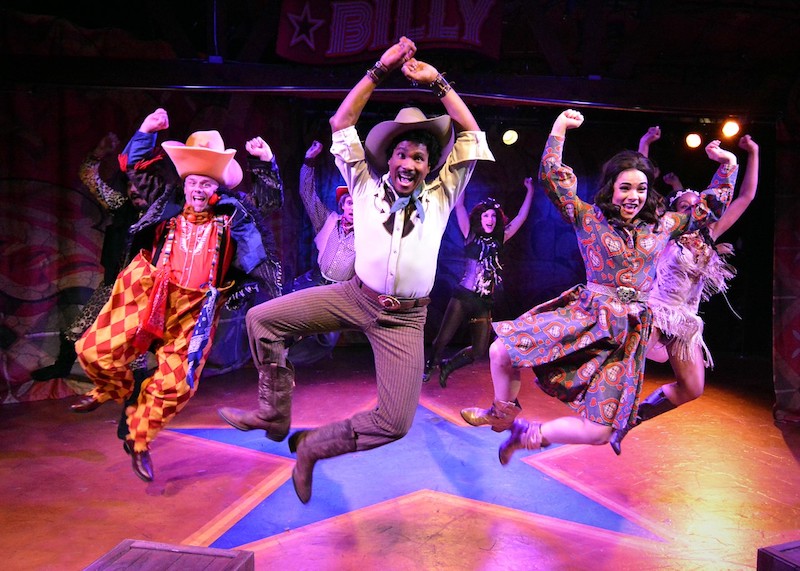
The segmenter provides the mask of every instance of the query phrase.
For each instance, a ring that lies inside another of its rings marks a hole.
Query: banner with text
[[[283,0],[276,49],[276,53],[282,57],[295,62],[313,65],[361,61],[381,54],[401,36],[406,36],[415,42],[418,49],[433,48],[473,51],[495,59],[499,57],[502,25],[502,0],[341,0],[334,2],[323,0]]]

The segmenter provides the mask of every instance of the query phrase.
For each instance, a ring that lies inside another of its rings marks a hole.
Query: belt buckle
[[[401,305],[400,301],[395,297],[391,295],[384,294],[380,294],[377,299],[380,305],[385,309],[391,311],[400,309]]]
[[[637,299],[638,293],[636,289],[630,287],[622,286],[618,286],[616,289],[616,293],[617,297],[621,302],[626,304],[634,301]]]

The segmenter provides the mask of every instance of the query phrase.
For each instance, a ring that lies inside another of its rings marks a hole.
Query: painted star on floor
[[[313,494],[309,504],[304,505],[297,499],[290,479],[225,532],[210,546],[229,549],[422,490],[430,490],[506,507],[648,539],[660,539],[652,533],[520,460],[532,452],[518,451],[508,466],[501,466],[497,458],[497,449],[508,434],[497,434],[488,429],[458,426],[419,405],[410,434],[397,442],[375,449],[323,460],[317,463],[314,471]],[[294,459],[286,442],[275,443],[263,437],[263,431],[242,432],[231,428],[213,429],[174,429],[175,432]],[[533,454],[547,453],[544,449]]]

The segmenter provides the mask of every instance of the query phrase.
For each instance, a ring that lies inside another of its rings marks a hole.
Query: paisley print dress
[[[656,261],[670,240],[718,219],[731,199],[737,169],[736,165],[720,165],[709,189],[703,191],[701,202],[689,216],[668,211],[662,216],[658,225],[637,221],[630,233],[612,226],[599,208],[580,199],[576,194],[577,180],[570,167],[562,164],[563,138],[550,136],[541,161],[539,174],[548,196],[574,228],[585,267],[587,283],[574,286],[556,298],[535,307],[514,320],[495,322],[493,326],[498,337],[504,343],[514,367],[532,367],[538,384],[544,392],[561,400],[590,421],[619,428],[635,417],[644,374],[645,355],[653,320],[652,313],[645,301],[655,279]]]

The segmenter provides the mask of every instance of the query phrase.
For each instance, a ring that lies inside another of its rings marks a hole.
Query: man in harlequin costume
[[[219,306],[233,292],[237,279],[241,284],[246,273],[264,282],[279,282],[279,266],[266,250],[254,214],[229,192],[241,183],[244,173],[234,158],[235,149],[226,149],[218,131],[197,131],[184,143],[168,141],[161,144],[175,167],[183,185],[165,185],[164,193],[131,230],[136,256],[118,275],[110,299],[94,323],[76,344],[79,362],[96,386],[71,407],[72,412],[88,413],[108,401],[127,402],[126,412],[128,432],[123,449],[131,456],[134,473],[144,481],[153,480],[153,464],[149,453],[150,443],[160,431],[186,404],[197,389],[198,380],[214,336]],[[254,176],[254,184],[281,184],[269,147],[260,137],[247,142],[247,150],[268,166]],[[129,365],[148,349],[154,353],[158,365],[142,384],[135,401],[130,400],[137,388]],[[155,143],[155,133],[136,133],[129,148],[134,159],[147,145],[141,141]],[[279,291],[279,283],[270,287]]]

